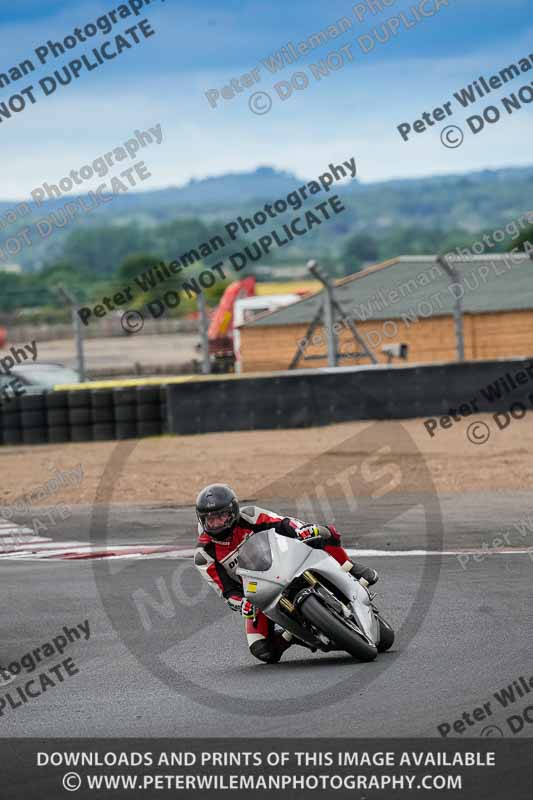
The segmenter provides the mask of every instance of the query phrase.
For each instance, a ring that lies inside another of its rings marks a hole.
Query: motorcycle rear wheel
[[[359,660],[364,661],[371,661],[375,659],[378,652],[377,648],[370,645],[357,633],[348,627],[343,620],[338,617],[321,603],[316,596],[311,594],[301,603],[301,612],[303,616],[336,644],[340,648]]]

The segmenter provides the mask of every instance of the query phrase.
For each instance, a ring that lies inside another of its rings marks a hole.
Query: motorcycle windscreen
[[[242,547],[239,556],[239,567],[251,571],[268,571],[272,565],[272,553],[269,541],[268,532],[264,532],[256,533],[249,538]]]

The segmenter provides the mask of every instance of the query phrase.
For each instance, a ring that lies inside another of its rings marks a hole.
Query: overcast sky
[[[465,124],[465,118],[484,109],[533,80],[533,70],[466,111],[453,102],[454,116],[404,144],[395,127],[416,119],[453,98],[453,93],[481,75],[488,77],[531,54],[533,64],[531,4],[528,0],[452,0],[425,0],[425,10],[442,3],[438,12],[406,30],[402,22],[395,37],[364,55],[357,39],[410,7],[419,5],[421,0],[399,0],[376,15],[357,21],[353,2],[306,0],[204,0],[200,3],[154,0],[139,16],[121,20],[108,35],[101,34],[41,66],[33,50],[51,40],[58,41],[121,4],[69,0],[21,0],[16,4],[3,4],[0,74],[31,57],[37,70],[0,90],[0,106],[16,93],[97,46],[117,35],[146,16],[156,34],[134,47],[46,97],[36,89],[37,102],[0,123],[3,159],[0,199],[22,199],[44,181],[51,183],[118,146],[136,130],[162,124],[163,143],[146,149],[144,157],[152,176],[141,188],[152,189],[184,184],[190,179],[270,165],[312,178],[331,162],[356,157],[361,181],[450,173],[531,163],[532,104],[473,135]],[[290,41],[297,44],[343,17],[349,17],[352,28],[273,76],[261,61]],[[212,109],[204,94],[259,66],[260,82]],[[354,60],[318,82],[311,74],[310,65],[349,44]],[[305,72],[310,86],[282,102],[273,87],[276,82],[289,79],[294,72]],[[465,130],[465,143],[455,150],[443,147],[439,135],[445,124],[456,124]],[[248,103],[254,91],[268,92],[274,104],[266,115],[251,114]]]

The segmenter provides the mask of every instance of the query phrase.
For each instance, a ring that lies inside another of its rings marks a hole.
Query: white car
[[[24,393],[29,394],[41,393],[45,390],[52,390],[57,384],[67,384],[80,383],[80,377],[76,371],[60,364],[40,362],[34,362],[26,364],[23,363],[15,366],[11,369],[9,374],[0,373],[0,391],[3,386],[8,386],[13,379],[17,378],[24,387]]]

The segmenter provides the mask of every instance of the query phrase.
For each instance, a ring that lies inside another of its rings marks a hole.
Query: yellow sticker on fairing
[[[247,587],[247,592],[254,593],[257,591],[257,582],[248,582]]]

